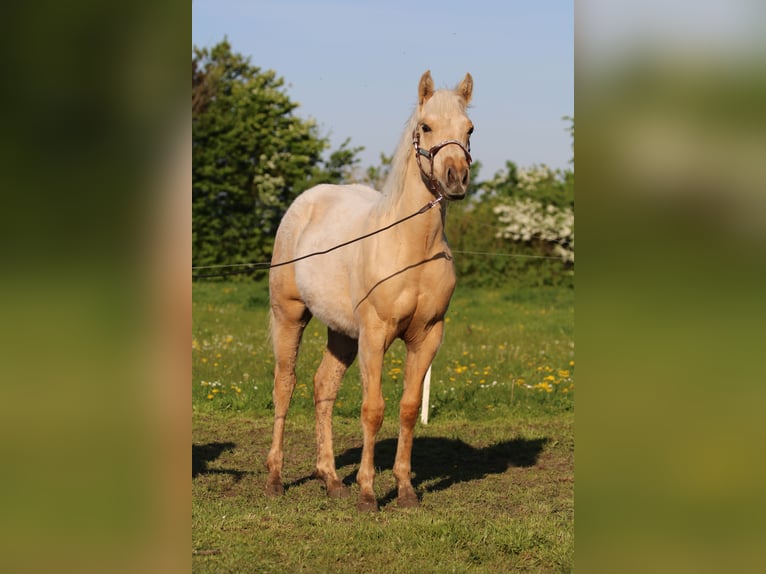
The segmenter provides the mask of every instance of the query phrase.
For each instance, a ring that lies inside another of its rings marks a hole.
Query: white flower
[[[501,226],[495,236],[516,241],[522,241],[526,242],[536,239],[555,244],[553,248],[554,252],[565,261],[570,262],[574,261],[574,214],[572,209],[568,207],[562,209],[552,204],[544,205],[539,202],[529,198],[512,199],[509,203],[496,206],[493,210],[496,215]],[[524,172],[524,177],[528,179],[531,177],[528,172]]]

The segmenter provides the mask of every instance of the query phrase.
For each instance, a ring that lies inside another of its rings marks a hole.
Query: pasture
[[[430,424],[416,426],[412,460],[413,484],[422,501],[419,509],[398,509],[392,468],[398,429],[398,406],[402,385],[404,346],[397,341],[384,358],[383,385],[386,412],[376,449],[376,492],[380,513],[357,513],[354,497],[328,500],[319,481],[310,478],[316,462],[312,378],[324,349],[326,329],[314,319],[306,329],[297,368],[298,382],[289,412],[285,436],[285,497],[274,499],[262,494],[267,474],[265,462],[271,440],[273,359],[268,333],[268,289],[265,282],[214,282],[194,284],[192,349],[193,463],[192,551],[194,572],[290,572],[294,571],[395,572],[571,571],[573,563],[574,372],[574,295],[572,289],[514,286],[498,289],[465,289],[458,286],[447,315],[444,341],[432,367]],[[355,491],[362,442],[360,381],[356,362],[346,375],[336,403],[334,423],[336,464],[340,478]]]

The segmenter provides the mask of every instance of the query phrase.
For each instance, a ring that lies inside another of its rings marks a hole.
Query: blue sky
[[[472,142],[472,153],[483,165],[481,176],[486,179],[511,160],[524,167],[541,162],[555,168],[566,168],[572,155],[571,140],[561,116],[574,116],[574,17],[572,0],[440,1],[422,0],[361,2],[349,0],[314,1],[302,0],[193,0],[192,44],[210,47],[227,36],[235,51],[251,57],[251,63],[264,69],[272,69],[285,78],[291,99],[301,104],[296,114],[317,119],[321,134],[330,137],[333,150],[348,136],[354,146],[366,147],[360,156],[364,166],[378,163],[380,152],[391,154],[416,101],[418,78],[429,68],[437,87],[454,87],[469,71],[475,80],[474,97],[469,114],[477,127]]]

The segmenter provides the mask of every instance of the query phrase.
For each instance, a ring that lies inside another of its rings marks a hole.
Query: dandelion
[[[213,399],[214,395],[210,393],[209,392],[206,398],[209,399],[207,400]]]

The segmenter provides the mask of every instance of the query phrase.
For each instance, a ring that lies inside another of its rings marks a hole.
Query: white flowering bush
[[[556,173],[551,168],[544,164],[539,165],[534,165],[529,168],[519,168],[516,173],[517,181],[517,187],[521,190],[527,192],[533,192],[537,190],[543,185],[554,181],[556,177]]]
[[[493,211],[496,215],[501,226],[495,237],[528,243],[534,241],[539,241],[549,244],[553,253],[566,262],[574,262],[574,213],[571,207],[558,207],[552,204],[544,205],[540,202],[528,197],[510,199],[494,207]]]

